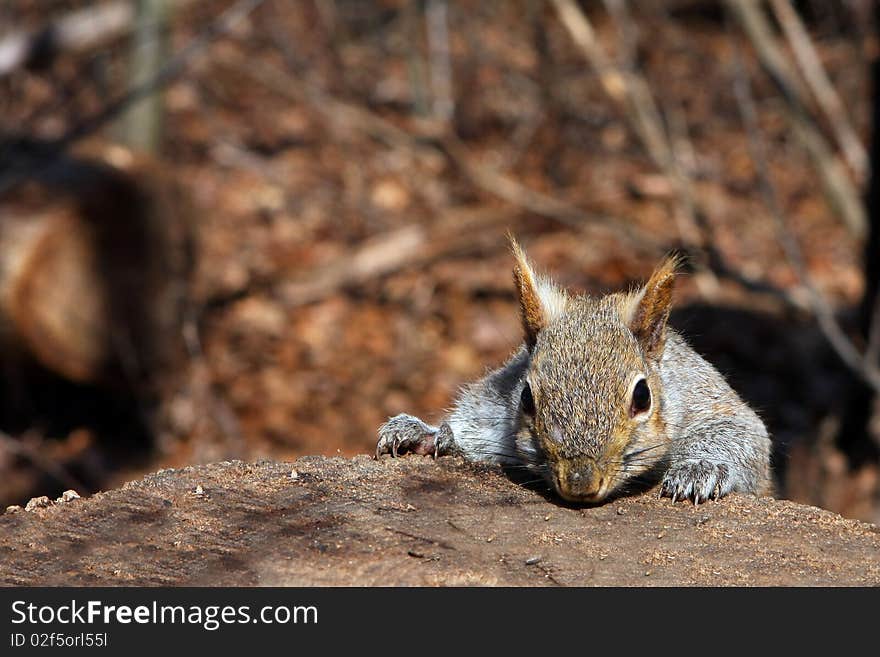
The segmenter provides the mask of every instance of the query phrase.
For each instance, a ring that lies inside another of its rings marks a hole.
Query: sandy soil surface
[[[880,585],[880,528],[792,502],[736,496],[698,506],[658,499],[653,491],[590,508],[567,507],[539,492],[519,486],[494,469],[472,466],[456,459],[412,457],[376,461],[362,455],[353,459],[305,457],[293,462],[227,462],[158,472],[114,490],[86,498],[10,511],[0,517],[0,582],[7,585],[571,585]]]

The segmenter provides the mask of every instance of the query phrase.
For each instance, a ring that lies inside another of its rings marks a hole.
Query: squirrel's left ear
[[[511,235],[509,237],[510,243],[516,262],[513,272],[517,296],[520,306],[526,344],[530,349],[536,344],[538,333],[542,330],[556,317],[564,312],[569,300],[565,292],[557,287],[548,279],[537,275],[532,268],[523,250]]]
[[[660,357],[665,343],[665,330],[671,307],[675,276],[681,264],[681,257],[673,255],[666,258],[654,272],[644,287],[634,294],[631,300],[627,319],[629,327],[639,342],[645,354],[650,358]]]

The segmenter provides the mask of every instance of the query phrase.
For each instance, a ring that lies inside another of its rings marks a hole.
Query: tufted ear
[[[563,313],[568,303],[568,297],[565,292],[554,285],[550,280],[535,273],[522,249],[512,236],[510,236],[510,245],[516,261],[513,271],[516,292],[520,307],[526,343],[529,348],[534,346],[539,332],[545,328],[553,319]]]
[[[670,313],[675,276],[681,264],[681,257],[673,255],[665,258],[651,276],[646,285],[633,295],[629,303],[627,323],[647,356],[652,359],[659,358],[663,351],[667,321]]]

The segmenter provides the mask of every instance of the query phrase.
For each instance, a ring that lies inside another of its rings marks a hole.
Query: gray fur
[[[757,494],[767,492],[771,486],[769,460],[771,443],[764,424],[754,411],[740,399],[714,367],[694,352],[676,332],[668,330],[667,342],[661,364],[664,398],[664,414],[667,425],[675,428],[670,433],[669,467],[663,480],[663,493],[681,498],[707,499],[711,496],[721,496],[733,491]],[[695,391],[699,391],[699,397],[695,399]]]
[[[665,335],[661,352],[648,353],[629,329],[628,317],[641,296],[616,294],[598,299],[566,297],[565,310],[539,332],[532,348],[522,346],[505,364],[478,381],[462,388],[451,411],[438,428],[407,414],[395,416],[380,428],[376,453],[461,454],[470,460],[529,469],[541,474],[566,499],[597,501],[653,473],[661,479],[660,493],[676,500],[691,499],[695,503],[735,492],[766,494],[772,487],[769,466],[770,441],[762,420],[739,398],[716,369],[690,348],[679,334],[663,325],[657,329]],[[629,411],[631,384],[640,377],[651,383],[652,405],[650,411],[634,417]],[[525,415],[519,399],[528,380],[539,408],[534,419]],[[585,489],[591,477],[600,483]]]

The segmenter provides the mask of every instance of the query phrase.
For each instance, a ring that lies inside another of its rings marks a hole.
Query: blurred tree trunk
[[[83,148],[85,157],[68,156],[0,204],[0,351],[0,361],[17,350],[29,354],[45,368],[69,380],[87,384],[129,385],[135,389],[149,389],[178,363],[183,310],[188,301],[193,252],[187,196],[151,158],[135,157],[113,146],[104,159],[98,144]]]
[[[129,87],[137,86],[156,76],[167,58],[169,22],[171,9],[169,0],[131,0],[137,3],[134,32],[131,45],[129,68]],[[122,125],[122,136],[125,143],[133,149],[153,154],[158,151],[161,140],[163,116],[162,98],[159,93],[153,93],[132,106],[123,116]]]

